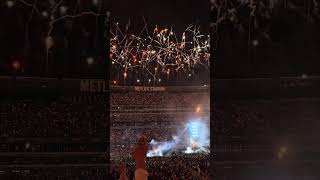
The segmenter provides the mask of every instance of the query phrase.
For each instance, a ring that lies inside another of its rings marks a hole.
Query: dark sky
[[[184,30],[189,24],[194,23],[199,23],[204,31],[208,31],[210,9],[209,8],[209,1],[205,0],[156,0],[158,1],[150,0],[112,0],[111,4],[111,8],[112,16],[114,21],[118,21],[122,24],[126,24],[130,18],[131,25],[137,26],[135,28],[139,27],[143,21],[143,16],[148,20],[148,24],[152,25],[156,24],[160,26],[173,26],[176,32],[180,32]]]
[[[50,0],[37,1],[36,6],[38,10],[31,13],[33,9],[16,0],[12,7],[8,7],[6,3],[0,3],[0,74],[10,74],[14,72],[12,65],[14,62],[18,62],[22,65],[17,72],[20,75],[48,75],[53,76],[60,75],[76,77],[85,76],[105,75],[106,68],[101,67],[106,62],[104,57],[107,51],[107,38],[104,38],[104,33],[108,31],[105,24],[105,18],[107,1],[101,1],[100,16],[87,15],[79,16],[75,18],[63,18],[55,24],[53,29],[50,34],[53,40],[54,44],[47,56],[44,41],[48,34],[50,21],[49,14]],[[67,7],[66,14],[70,15],[75,13],[78,14],[89,11],[98,13],[98,6],[87,0],[82,0],[76,7],[77,1],[69,0],[64,0],[62,5]],[[52,13],[56,20],[63,16],[58,11]],[[94,58],[94,63],[88,66],[87,58]],[[43,16],[43,12],[47,12],[48,16]],[[46,61],[48,64],[48,70],[46,70]]]
[[[257,13],[256,19],[251,18],[248,9],[242,7],[238,12],[239,22],[238,24],[227,21],[219,26],[219,41],[210,47],[215,51],[211,56],[214,61],[215,78],[239,78],[293,76],[297,77],[303,74],[314,75],[320,75],[319,65],[320,51],[320,11],[310,10],[309,17],[306,10],[308,9],[307,4],[296,3],[294,8],[281,6],[279,5],[270,12],[269,18],[265,18],[264,13]],[[255,39],[259,43],[255,46],[253,43]],[[254,26],[249,26],[249,22],[256,25]],[[217,17],[213,12],[211,17]],[[242,30],[237,29],[241,24]]]

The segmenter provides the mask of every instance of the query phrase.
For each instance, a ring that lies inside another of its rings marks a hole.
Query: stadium
[[[211,130],[213,154],[213,173],[215,178],[222,179],[256,180],[273,179],[316,179],[320,176],[317,169],[319,162],[319,147],[317,142],[318,132],[313,129],[319,127],[318,118],[319,96],[318,92],[319,84],[319,77],[313,76],[302,76],[300,77],[283,77],[275,79],[271,78],[240,79],[236,80],[220,79],[215,80],[215,94],[214,101],[211,112]],[[238,91],[232,91],[235,87]]]
[[[186,124],[200,116],[204,122],[211,116],[210,125],[211,146],[209,168],[207,155],[198,153],[190,154],[183,152],[185,146],[166,152],[161,156],[148,157],[148,170],[156,180],[159,175],[167,177],[173,174],[177,177],[188,171],[187,177],[195,177],[199,166],[201,174],[210,172],[210,177],[215,177],[223,179],[292,179],[297,177],[301,179],[317,179],[319,173],[317,169],[319,160],[319,153],[317,143],[318,111],[319,101],[318,91],[319,77],[304,77],[272,79],[254,79],[232,80],[225,79],[215,80],[216,85],[214,101],[210,115],[207,96],[208,87],[201,86],[191,87],[136,87],[110,86],[111,110],[109,116],[106,110],[107,106],[105,93],[101,84],[100,96],[96,91],[93,93],[82,87],[87,80],[96,87],[93,82],[104,80],[38,78],[16,77],[1,77],[1,140],[1,155],[0,176],[4,179],[75,179],[79,178],[90,179],[105,179],[110,177],[106,170],[110,167],[112,178],[119,177],[117,166],[119,162],[124,160],[127,164],[128,176],[132,176],[134,165],[130,156],[131,145],[135,143],[138,135],[145,133],[149,138],[150,143],[152,139],[157,142],[169,142]],[[182,95],[188,103],[180,99]],[[109,164],[109,151],[112,160]],[[111,137],[107,136],[109,128]],[[177,168],[178,161],[182,164]],[[150,103],[150,107],[143,104]],[[235,87],[237,91],[231,91]]]
[[[157,180],[162,179],[189,180],[318,180],[320,176],[319,136],[320,78],[319,64],[320,21],[319,0],[173,0],[150,1],[84,0],[2,0],[0,7],[0,180],[121,180],[142,179],[135,177],[138,168],[142,167],[144,179]]]
[[[107,153],[109,145],[108,126],[108,106],[106,93],[88,92],[81,89],[82,79],[68,79],[33,77],[20,77],[0,76],[1,89],[1,99],[0,104],[1,108],[0,135],[1,140],[0,149],[1,162],[0,165],[0,179],[27,179],[38,180],[61,179],[108,179],[108,165],[109,157]]]
[[[0,177],[6,179],[28,178],[33,179],[75,179],[79,178],[92,179],[102,179],[119,177],[118,170],[118,163],[123,160],[127,161],[128,176],[132,176],[134,164],[130,155],[132,145],[136,143],[138,137],[142,134],[146,135],[151,146],[148,158],[148,166],[150,173],[150,178],[156,179],[160,177],[195,177],[208,175],[210,146],[209,142],[210,134],[209,129],[210,123],[209,119],[210,113],[209,86],[185,86],[181,87],[165,86],[150,87],[120,86],[108,86],[107,80],[99,79],[71,79],[1,76],[1,140],[1,156],[3,160],[0,166]],[[110,115],[108,100],[110,94]],[[163,163],[168,167],[162,170]],[[110,172],[106,171],[110,168]]]
[[[169,178],[193,178],[197,179],[208,175],[209,165],[210,141],[210,120],[209,122],[210,113],[209,86],[203,86],[169,87],[140,88],[132,87],[111,87],[111,104],[110,146],[111,160],[116,167],[120,162],[125,161],[128,166],[128,178],[132,179],[134,171],[134,164],[130,155],[133,145],[141,135],[145,135],[148,139],[149,145],[149,150],[147,156],[148,171],[150,179]],[[119,177],[115,171],[114,177]]]

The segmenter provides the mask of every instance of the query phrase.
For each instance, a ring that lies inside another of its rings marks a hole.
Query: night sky
[[[206,0],[160,0],[156,1],[148,0],[115,0],[111,2],[111,6],[112,18],[114,22],[118,22],[122,24],[127,24],[130,19],[133,28],[139,30],[140,26],[143,26],[143,18],[144,16],[150,26],[155,25],[169,27],[173,26],[177,33],[182,32],[186,27],[192,23],[196,23],[202,27],[202,31],[206,34],[208,34],[210,11],[209,6],[209,2]]]
[[[106,75],[106,66],[103,67],[107,54],[107,40],[104,36],[107,30],[105,23],[105,16],[107,9],[107,1],[82,0],[78,1],[68,0],[60,1],[63,3],[51,5],[54,2],[61,2],[52,0],[39,1],[35,4],[36,10],[18,0],[16,1],[0,1],[0,61],[0,71],[1,75],[14,74],[29,76],[62,76],[83,77]],[[46,63],[47,55],[45,45],[45,40],[49,35],[53,40],[53,46],[49,49],[48,61],[49,67],[46,71]],[[55,19],[62,19],[53,24],[53,28],[50,34],[50,28],[51,16]],[[14,62],[19,62],[20,68],[14,71],[12,66]],[[66,15],[80,15],[75,18],[61,18]],[[86,14],[81,16],[82,12],[92,12],[99,15]],[[88,66],[88,59],[93,59],[93,63]],[[58,6],[54,12],[51,7],[54,5]],[[35,1],[26,0],[27,4]]]
[[[258,45],[254,47],[248,41],[248,14],[246,9],[242,9],[238,14],[243,25],[242,32],[237,31],[235,27],[226,21],[220,28],[219,41],[211,47],[218,47],[212,53],[216,77],[259,77],[282,76],[297,76],[303,74],[320,75],[320,32],[319,10],[315,9],[312,4],[304,3],[298,0],[290,0],[290,6],[285,7],[281,5],[270,14],[270,18],[266,22],[258,18],[258,24],[262,22],[265,32],[261,28],[251,29],[251,40],[258,40]],[[45,74],[45,55],[44,38],[47,37],[49,17],[42,17],[42,12],[48,9],[49,0],[38,2],[37,6],[40,11],[29,18],[33,8],[24,5],[17,0],[12,5],[6,1],[0,1],[0,71],[2,75],[12,74],[12,62],[20,61],[22,66],[20,70],[26,75],[38,75]],[[97,19],[93,16],[89,15],[73,19],[65,19],[56,24],[51,34],[56,44],[51,50],[50,73],[54,75],[59,74],[65,75],[76,74],[94,74],[98,72],[105,73],[106,69],[102,69],[101,63],[105,62],[103,58],[108,47],[108,43],[103,36],[106,30],[103,16]],[[215,17],[210,12],[209,0],[161,0],[157,1],[137,0],[114,0],[110,1],[103,1],[101,12],[105,13],[106,9],[110,9],[113,22],[120,22],[123,26],[129,22],[133,31],[140,31],[143,26],[143,16],[151,29],[156,25],[167,28],[173,26],[176,33],[182,32],[190,23],[198,23],[201,27],[204,34],[208,34],[210,21]],[[91,4],[95,0],[80,0],[79,12],[91,10],[97,13],[97,7]],[[65,0],[61,5],[68,7],[67,14],[73,13],[77,1]],[[93,57],[95,61],[94,65],[87,66],[87,57]],[[54,13],[56,18],[60,17],[59,13]],[[309,11],[309,19],[305,18]],[[33,2],[29,0],[25,2]]]
[[[288,76],[301,77],[302,74],[313,75],[320,75],[320,33],[320,18],[319,9],[310,1],[288,0],[286,6],[280,2],[268,13],[268,19],[263,12],[266,10],[262,8],[257,8],[256,19],[251,18],[251,29],[249,30],[250,9],[244,8],[240,8],[237,15],[239,24],[241,24],[241,31],[238,29],[239,25],[235,26],[234,24],[227,20],[222,23],[219,30],[219,39],[218,43],[214,44],[215,50],[212,55],[215,65],[215,77],[220,78],[235,78],[270,77]],[[258,42],[256,46],[252,45],[254,40]],[[214,19],[215,15],[213,12],[210,19]]]

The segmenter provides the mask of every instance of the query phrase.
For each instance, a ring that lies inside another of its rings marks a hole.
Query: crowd
[[[121,105],[144,105],[151,106],[156,105],[164,107],[169,106],[192,106],[194,107],[200,104],[209,105],[209,98],[208,94],[204,93],[183,93],[179,92],[175,93],[163,92],[145,92],[141,93],[133,92],[127,92],[125,93],[111,93],[111,102],[110,104],[114,106]]]
[[[142,134],[149,138],[147,140],[149,143],[152,139],[159,142],[171,140],[173,135],[179,130],[183,129],[185,124],[188,120],[189,115],[194,113],[195,107],[199,106],[208,108],[208,96],[204,93],[172,93],[163,92],[159,93],[112,93],[111,102],[111,106],[118,112],[111,112],[110,152],[115,166],[117,166],[120,159],[125,159],[128,170],[128,176],[133,176],[133,166],[131,150],[136,142],[138,137]],[[16,138],[50,139],[95,138],[104,137],[108,124],[106,107],[103,103],[91,104],[80,102],[66,102],[56,99],[54,100],[41,100],[25,101],[19,100],[7,102],[1,102],[1,120],[0,124],[1,128],[0,137],[5,139]],[[187,179],[192,177],[203,176],[207,175],[208,165],[208,158],[204,155],[197,154],[191,155],[180,154],[167,157],[158,157],[148,158],[147,170],[150,179],[170,179],[174,177],[177,179]],[[64,141],[54,142],[43,142],[35,143],[22,140],[20,144],[18,141],[12,143],[2,144],[0,148],[2,152],[79,152],[94,151],[102,147],[96,147],[97,143],[90,144],[90,141],[82,143],[69,142],[61,143]],[[50,162],[58,164],[65,163],[73,163],[77,164],[91,162],[94,164],[99,163],[103,163],[104,159],[95,158],[91,159],[79,159],[74,161],[74,158],[68,159],[69,157],[61,159],[53,157]],[[43,162],[43,159],[32,159],[10,158],[5,161],[18,164]],[[204,113],[203,118],[209,120],[208,113]],[[119,178],[118,171],[114,169],[113,174]],[[134,109],[128,106],[136,107],[141,105],[145,107]],[[9,179],[12,174],[5,174]],[[165,114],[166,108],[171,110]],[[46,179],[45,175],[38,178]],[[153,105],[153,112],[149,109]],[[93,175],[97,180],[100,177]],[[66,179],[66,175],[60,177]],[[120,111],[124,109],[129,112]],[[141,114],[141,110],[146,111]],[[47,161],[51,158],[46,157]]]
[[[0,164],[3,167],[7,165],[12,165],[10,166],[17,165],[15,166],[30,165],[47,164],[51,165],[72,164],[84,164],[88,165],[105,164],[106,162],[106,157],[102,152],[98,155],[88,155],[79,153],[75,153],[65,154],[59,153],[61,154],[48,154],[41,156],[30,156],[26,154],[18,156],[9,156],[5,157],[3,156],[1,157],[2,161],[1,160]]]
[[[195,115],[209,123],[209,115],[208,111],[209,105],[209,96],[205,93],[188,93],[156,92],[128,92],[124,93],[115,93],[111,94],[111,130],[110,135],[112,167],[111,172],[113,179],[119,179],[120,175],[118,170],[118,166],[122,161],[126,162],[128,179],[133,179],[135,170],[135,166],[132,150],[137,141],[138,137],[142,135],[146,136],[149,143],[152,140],[159,142],[163,142],[173,140],[173,136],[178,134],[178,132],[187,133],[186,129],[186,125],[192,116]],[[209,165],[209,160],[207,155],[203,154],[186,154],[179,152],[174,152],[169,157],[147,157],[147,163],[148,179],[202,179],[208,175]],[[207,111],[197,115],[196,108],[200,106]],[[181,143],[185,141],[183,139]]]
[[[163,140],[167,140],[171,139],[174,134],[176,133],[177,129],[176,127],[172,126],[155,126],[143,127],[143,126],[139,128],[129,128],[131,127],[125,128],[121,128],[117,129],[113,128],[111,130],[111,139],[110,137],[111,143],[115,142],[119,142],[123,141],[128,142],[135,142],[137,137],[138,137],[143,134],[147,136],[150,140],[153,139],[160,141]],[[121,138],[116,138],[119,137]]]
[[[147,159],[148,179],[152,180],[165,179],[175,179],[179,180],[194,179],[204,179],[207,177],[209,169],[209,159],[208,155],[202,154],[180,154],[175,156],[163,157],[153,157]],[[134,174],[134,163],[131,159],[127,158],[128,159],[119,159],[113,160],[113,164],[119,164],[124,161],[125,163],[126,161],[128,178],[133,180]],[[116,180],[120,176],[116,165],[111,168],[111,174],[114,180]]]
[[[231,102],[226,102],[222,103],[218,102],[212,107],[211,115],[213,124],[212,128],[212,132],[217,135],[241,137],[247,137],[252,132],[261,128],[267,128],[267,121],[265,116],[268,109],[265,109],[262,105],[258,103],[246,102],[233,102],[229,101]]]
[[[41,166],[41,167],[19,168],[20,169],[16,168],[14,170],[9,168],[4,169],[0,169],[0,177],[1,179],[10,180],[14,180],[18,179],[25,180],[58,180],[56,179],[63,180],[79,180],[83,179],[88,180],[104,180],[108,179],[108,175],[106,169],[106,167],[58,167],[60,166],[52,167],[45,167]]]
[[[296,136],[295,141],[301,138],[310,141],[315,137],[311,131],[309,134],[307,129],[312,129],[314,125],[317,125],[317,121],[319,114],[316,108],[320,105],[319,100],[301,99],[297,99],[291,100],[287,99],[277,100],[278,101],[270,100],[261,100],[251,101],[245,100],[217,102],[213,104],[211,112],[211,124],[212,122],[211,131],[215,136],[216,143],[219,143],[218,137],[224,137],[221,142],[230,144],[243,142],[243,145],[268,145],[272,144],[272,140],[274,137],[278,137],[284,134]],[[299,140],[302,142],[306,140]]]
[[[0,152],[100,152],[105,151],[106,147],[105,142],[99,140],[97,143],[97,141],[93,141],[89,139],[85,139],[81,141],[78,141],[74,139],[70,139],[70,141],[66,141],[63,139],[58,138],[53,140],[55,141],[51,141],[45,138],[39,139],[39,141],[33,139],[32,138],[31,143],[29,138],[20,138],[19,140],[15,139],[9,140],[3,140],[1,144],[0,145]]]
[[[122,129],[113,131],[110,133],[112,134],[110,143],[111,153],[111,157],[120,157],[129,156],[132,145],[136,142],[137,137],[139,137],[139,135],[146,135],[149,137],[148,140],[150,143],[152,139],[156,142],[168,142],[173,141],[173,135],[177,134],[176,133],[176,130],[172,127],[162,127],[164,128],[160,128],[154,129],[155,128],[144,129],[144,132],[139,131],[139,129],[136,129],[132,131],[128,132],[127,132],[122,136],[120,135],[124,132],[123,131]],[[180,143],[176,144],[176,148],[182,147],[181,148],[181,149],[185,148],[188,144],[186,139],[182,139],[182,137],[180,137],[179,142]]]
[[[156,142],[170,142],[174,141],[174,137],[179,135],[179,143],[176,144],[176,148],[179,149],[180,146],[183,149],[188,146],[188,131],[185,126],[179,125],[181,126],[173,126],[169,125],[165,126],[158,126],[152,125],[154,126],[130,127],[122,127],[112,128],[110,133],[111,155],[113,157],[119,157],[128,156],[130,152],[130,148],[136,141],[137,137],[144,135],[148,136],[148,141],[151,142],[152,140]]]
[[[140,114],[142,113],[135,113],[119,114],[115,113],[111,115],[112,126],[114,127],[123,126],[121,127],[132,126],[141,126],[150,125],[155,126],[166,125],[164,126],[173,125],[171,126],[178,125],[185,125],[188,120],[190,119],[190,115],[192,115],[189,110],[189,112],[185,113],[173,113],[167,114],[161,113],[149,113],[151,114],[146,113]],[[209,122],[209,114],[207,113],[201,115],[201,118],[206,121]]]
[[[107,127],[107,122],[101,119],[108,119],[104,104],[93,104],[89,105],[85,103],[73,103],[56,100],[54,101],[20,101],[1,103],[1,119],[0,126],[2,130],[0,133],[0,137],[6,138],[11,137],[17,138],[21,137],[25,138],[27,137],[31,138],[42,137],[56,137],[60,138],[75,137],[100,137],[105,135],[105,130]]]

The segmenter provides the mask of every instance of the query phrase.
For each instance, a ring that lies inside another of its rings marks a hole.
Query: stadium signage
[[[80,83],[80,91],[83,92],[107,92],[107,84],[108,82],[104,80],[81,80]]]
[[[165,91],[166,90],[165,87],[143,87],[138,86],[134,87],[134,90],[137,91]]]

